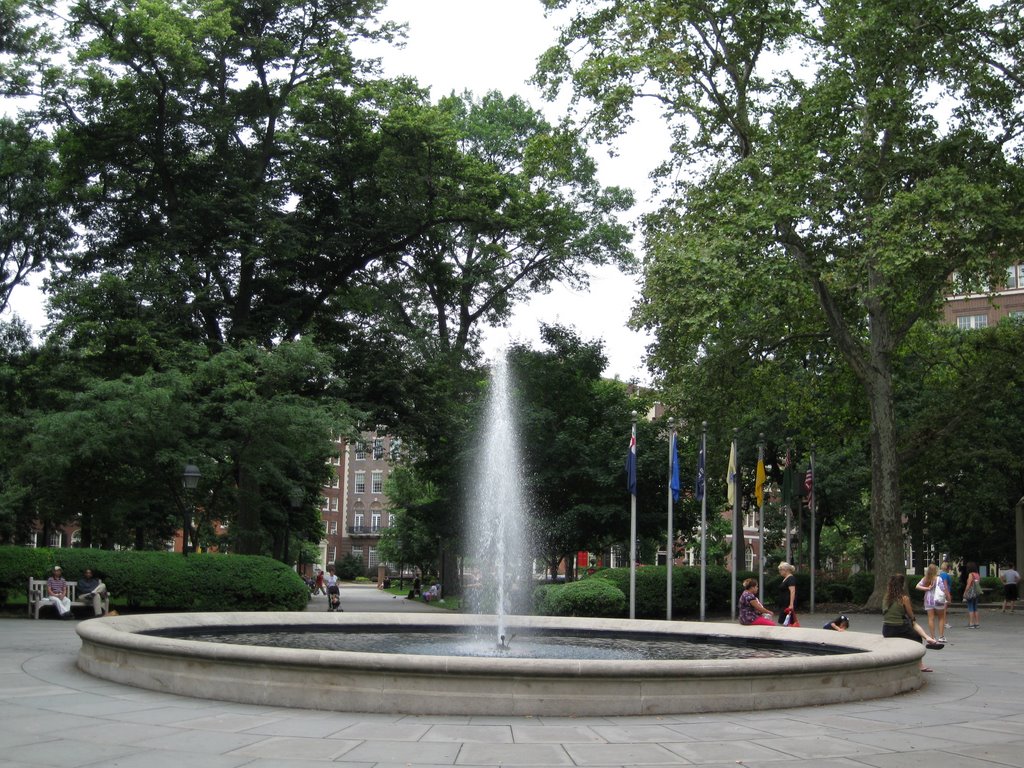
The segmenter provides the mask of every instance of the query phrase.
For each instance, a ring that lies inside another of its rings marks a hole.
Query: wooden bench
[[[28,608],[29,616],[38,619],[41,608],[48,606],[56,608],[49,600],[46,589],[47,579],[30,578],[28,582]],[[93,605],[91,597],[86,600],[77,599],[77,583],[67,580],[67,596],[71,601],[72,607],[86,607],[92,610]],[[105,593],[102,597],[102,608],[105,612],[109,612],[109,595]]]

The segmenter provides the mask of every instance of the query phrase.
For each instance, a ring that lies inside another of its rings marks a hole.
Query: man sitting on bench
[[[107,588],[100,579],[94,576],[92,569],[86,568],[83,573],[77,584],[77,599],[84,603],[91,599],[95,616],[99,617],[104,614],[103,606],[104,598],[107,593]]]

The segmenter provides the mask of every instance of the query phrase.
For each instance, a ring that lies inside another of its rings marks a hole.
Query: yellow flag
[[[727,497],[729,505],[732,506],[735,504],[735,488],[737,480],[736,444],[734,440],[731,446],[728,466],[727,485]]]
[[[763,487],[766,480],[766,473],[763,458],[759,458],[757,463],[755,485],[755,496],[759,507],[763,506]]]

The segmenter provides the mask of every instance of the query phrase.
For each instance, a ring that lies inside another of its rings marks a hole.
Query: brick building
[[[980,293],[953,293],[946,297],[943,309],[944,322],[957,325],[960,329],[971,329],[987,327],[996,324],[1005,317],[1024,317],[1024,264],[1016,264],[1007,269],[1007,275],[1004,285],[998,286],[993,290]]]

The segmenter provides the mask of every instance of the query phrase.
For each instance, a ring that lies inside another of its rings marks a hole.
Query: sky
[[[389,0],[384,17],[408,24],[408,38],[403,49],[386,48],[380,51],[385,75],[410,74],[431,91],[434,100],[453,92],[471,91],[479,97],[491,90],[523,96],[531,105],[546,112],[552,121],[559,119],[561,107],[546,104],[527,80],[532,76],[538,56],[557,38],[556,22],[545,18],[540,0]],[[605,375],[647,383],[651,380],[642,359],[650,337],[627,328],[628,319],[639,292],[639,275],[624,275],[612,266],[592,269],[590,289],[581,293],[557,284],[549,294],[537,295],[516,310],[507,328],[488,329],[484,335],[484,351],[491,358],[512,340],[539,345],[539,323],[571,325],[585,340],[602,339],[609,366]],[[641,122],[615,145],[616,157],[610,157],[606,148],[596,147],[591,151],[598,163],[601,184],[633,188],[638,203],[631,217],[650,207],[649,171],[664,157],[668,141],[661,125],[649,119]],[[46,323],[42,296],[35,287],[18,287],[12,298],[12,310],[38,329]]]

